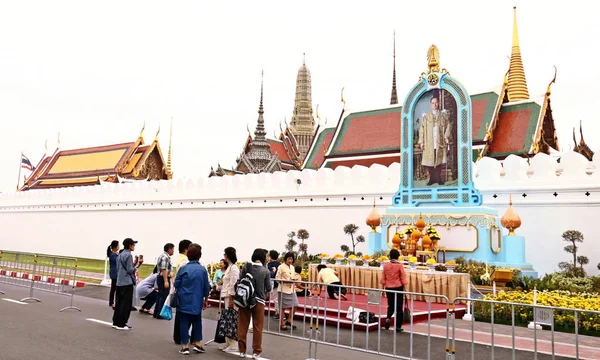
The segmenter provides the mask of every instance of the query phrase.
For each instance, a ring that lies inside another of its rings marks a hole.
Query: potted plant
[[[320,256],[321,260],[321,264],[322,264],[326,265],[327,263],[330,258],[330,256],[328,254],[324,253],[323,252]]]
[[[426,262],[426,264],[431,272],[435,271],[436,263],[435,259],[431,258],[429,258]]]
[[[355,265],[356,267],[356,262],[358,259],[358,257],[356,255],[352,254],[348,257],[349,263],[349,265],[354,267]]]
[[[365,255],[362,257],[363,263],[363,267],[369,267],[369,263],[372,259],[373,258],[369,255]]]
[[[341,254],[335,254],[333,258],[335,261],[335,265],[341,266],[342,265],[341,263],[343,259],[344,261],[344,256]]]
[[[408,260],[411,268],[411,270],[415,270],[416,269],[417,259],[416,257],[412,256],[408,258],[410,259]]]
[[[389,258],[386,256],[380,256],[377,260],[379,261],[381,269],[382,267],[383,269],[384,264],[388,262],[389,262]]]

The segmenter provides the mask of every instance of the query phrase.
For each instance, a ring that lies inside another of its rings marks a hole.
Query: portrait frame
[[[399,189],[393,199],[393,206],[398,207],[417,206],[427,204],[449,203],[458,206],[481,206],[482,197],[479,191],[474,188],[472,176],[472,106],[469,94],[459,81],[444,72],[433,72],[421,78],[408,94],[403,105],[401,116],[401,151],[400,184]],[[444,91],[450,94],[456,102],[456,129],[453,134],[457,149],[456,164],[457,174],[456,183],[451,186],[424,187],[415,182],[414,177],[415,168],[414,153],[415,146],[414,131],[414,121],[418,102],[424,94],[435,89],[444,93]]]

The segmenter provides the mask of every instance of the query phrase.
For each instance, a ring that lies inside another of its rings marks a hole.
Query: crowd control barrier
[[[74,310],[81,311],[81,309],[73,305],[75,287],[82,286],[81,282],[76,281],[77,267],[77,259],[73,258],[38,254],[4,251],[0,251],[0,283],[29,288],[29,295],[21,300],[23,302],[31,301],[36,302],[42,301],[34,295],[38,291],[43,291],[68,296],[70,299],[70,304],[59,311]]]

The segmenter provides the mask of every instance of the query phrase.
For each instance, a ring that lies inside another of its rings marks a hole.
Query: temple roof
[[[21,190],[30,190],[35,189],[93,185],[98,184],[102,181],[118,181],[118,177],[127,178],[166,178],[169,171],[166,167],[157,138],[150,145],[143,145],[143,140],[141,136],[134,142],[67,150],[57,150],[50,156],[43,156],[35,170],[25,182]]]
[[[489,122],[493,117],[498,106],[499,94],[493,91],[485,92],[486,93],[476,94],[471,96],[472,108],[472,135],[473,143],[476,144],[484,141],[488,129],[486,125],[489,127]]]
[[[335,131],[335,127],[330,127],[322,130],[317,136],[313,142],[311,147],[309,151],[309,157],[305,160],[304,168],[311,169],[316,169],[320,168],[323,163],[325,158],[325,154],[329,147],[331,143]]]

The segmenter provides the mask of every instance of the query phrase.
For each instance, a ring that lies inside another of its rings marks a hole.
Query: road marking
[[[20,301],[12,299],[7,298],[3,298],[2,300],[14,303],[23,305],[27,305],[27,303],[25,302]]]
[[[239,356],[240,352],[236,351],[225,351],[226,353],[231,354],[237,356]],[[252,355],[248,354],[246,354],[245,358],[252,358]],[[260,359],[263,360],[270,360],[261,356]]]
[[[110,326],[112,326],[112,323],[110,322],[108,322],[92,318],[87,318],[86,320],[93,322],[102,324]]]

